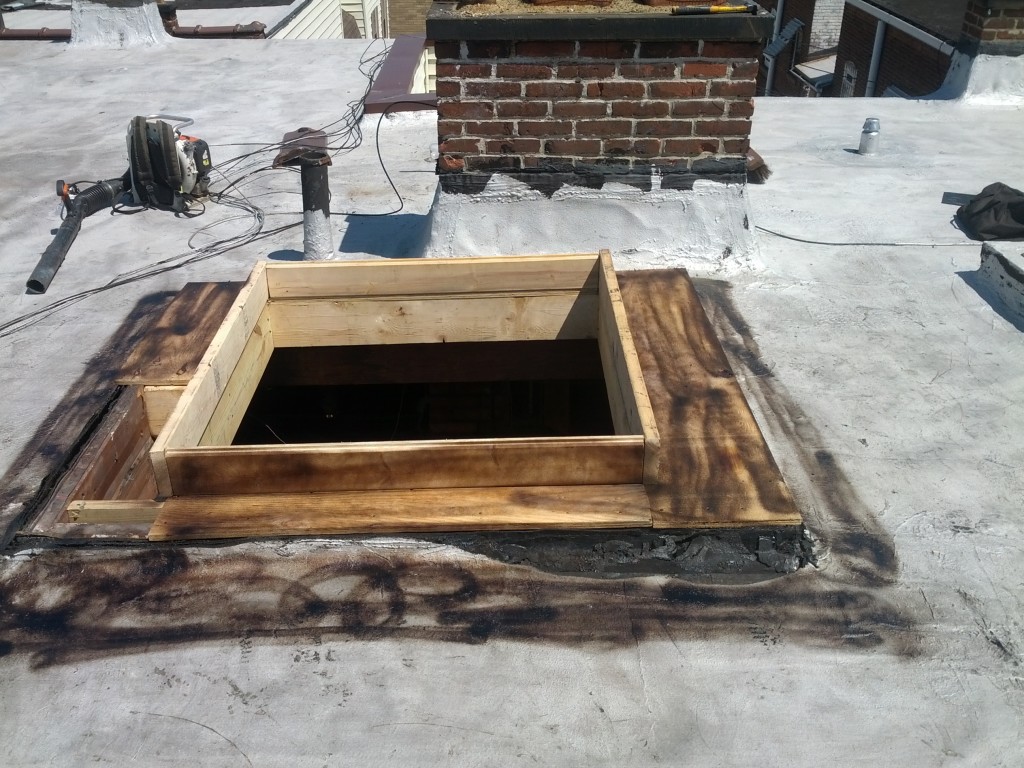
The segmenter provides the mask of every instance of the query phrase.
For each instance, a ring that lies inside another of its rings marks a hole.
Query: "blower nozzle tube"
[[[71,203],[67,214],[52,242],[43,253],[37,265],[26,283],[27,292],[34,294],[45,293],[79,232],[83,219],[96,212],[112,205],[121,197],[125,189],[125,178],[121,177],[100,182],[86,189],[76,196]]]

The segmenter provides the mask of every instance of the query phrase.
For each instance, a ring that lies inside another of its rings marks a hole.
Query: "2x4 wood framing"
[[[640,484],[657,476],[659,436],[608,251],[597,254],[281,264],[259,263],[233,305],[149,452],[161,495],[165,497],[224,496],[416,489]],[[381,344],[597,339],[615,434],[593,437],[485,439],[239,446],[230,445],[275,348]]]

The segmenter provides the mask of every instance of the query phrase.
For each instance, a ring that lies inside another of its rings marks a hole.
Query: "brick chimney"
[[[550,192],[564,184],[597,187],[614,180],[649,189],[653,173],[659,176],[662,188],[689,189],[698,178],[737,183],[744,179],[758,62],[764,40],[772,33],[772,17],[764,12],[748,15],[672,16],[667,8],[628,14],[607,14],[593,8],[550,14],[467,15],[459,12],[456,3],[435,1],[427,18],[427,36],[434,40],[437,63],[438,135],[440,156],[437,168],[443,191],[472,192],[482,190],[493,173],[501,173]]]
[[[970,0],[966,11],[961,42],[959,48],[969,55],[983,54],[994,55],[1019,56],[1024,55],[1024,0]]]

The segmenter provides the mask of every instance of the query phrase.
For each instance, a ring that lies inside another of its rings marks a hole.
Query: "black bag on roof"
[[[1005,184],[997,182],[987,186],[969,202],[958,209],[957,218],[961,229],[973,239],[982,240],[1015,240],[1024,239],[1024,193]]]

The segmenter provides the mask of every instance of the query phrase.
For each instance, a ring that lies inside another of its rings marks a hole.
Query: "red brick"
[[[560,78],[569,79],[596,79],[601,78],[605,79],[613,77],[615,73],[615,65],[611,64],[559,64],[556,69],[556,76]]]
[[[690,58],[700,56],[700,44],[696,41],[686,41],[684,42],[642,42],[639,47],[638,58],[644,59]]]
[[[465,169],[468,171],[487,171],[516,170],[521,167],[521,161],[519,157],[512,155],[502,155],[492,156],[480,155],[465,158]]]
[[[546,121],[520,121],[518,124],[518,133],[522,136],[535,136],[539,137],[554,136],[564,136],[573,134],[573,126],[571,122],[550,120]]]
[[[752,100],[744,101],[730,101],[728,107],[728,116],[734,118],[748,118],[753,115],[754,105]]]
[[[687,62],[683,65],[682,76],[686,78],[723,78],[728,75],[729,67],[728,63],[720,62],[693,61],[695,62]]]
[[[704,41],[701,53],[702,58],[710,59],[721,58],[750,59],[757,58],[760,52],[760,46],[756,43],[728,42],[723,41]]]
[[[439,63],[436,67],[436,74],[438,78],[479,78],[490,77],[492,73],[492,66],[489,64],[473,64],[453,63]]]
[[[514,135],[514,127],[512,122],[492,121],[480,122],[472,121],[466,123],[465,129],[468,136],[483,136]]]
[[[454,119],[483,119],[493,117],[494,113],[492,104],[488,102],[451,101],[439,100],[437,109],[439,119],[443,120]]]
[[[630,135],[632,128],[632,122],[624,120],[580,120],[576,122],[576,136],[626,136]]]
[[[627,154],[631,151],[633,141],[629,138],[613,138],[602,140],[602,152],[605,154],[615,156]]]
[[[604,102],[570,101],[563,102],[554,102],[552,105],[552,114],[555,117],[572,118],[593,118],[606,116],[608,111],[608,104]]]
[[[714,98],[735,98],[744,99],[751,98],[755,95],[756,89],[756,84],[754,80],[749,80],[745,81],[723,81],[711,83],[711,96]]]
[[[695,134],[698,136],[742,136],[749,135],[751,124],[749,120],[737,119],[733,120],[720,120],[698,121],[695,125]]]
[[[435,41],[434,46],[435,55],[439,63],[443,63],[443,60],[454,60],[460,58],[460,43],[455,41]]]
[[[438,134],[441,139],[445,139],[451,137],[460,136],[463,134],[464,122],[460,120],[438,120]]]
[[[676,64],[665,62],[663,63],[619,63],[619,74],[624,78],[659,79],[666,79],[675,77],[676,73]]]
[[[448,139],[440,144],[439,149],[441,153],[450,153],[479,152],[480,148],[480,140],[473,138],[460,138],[456,139]]]
[[[499,58],[506,59],[511,56],[512,48],[512,44],[507,41],[467,41],[465,44],[468,59],[494,59]]]
[[[602,150],[604,155],[615,156],[629,155],[636,157],[652,157],[660,154],[660,141],[656,139],[644,139],[636,140],[625,138],[621,139],[607,139],[602,142]]]
[[[636,43],[624,41],[580,41],[578,54],[580,58],[613,59],[632,59],[636,53]]]
[[[542,101],[500,101],[495,103],[495,112],[498,117],[509,118],[537,117],[547,116],[549,106],[548,102]]]
[[[571,172],[574,167],[574,160],[567,158],[559,158],[551,156],[524,156],[522,160],[524,168],[541,168],[549,172]]]
[[[437,96],[441,98],[450,97],[458,97],[461,93],[461,81],[457,80],[442,80],[438,79],[436,83],[436,87],[435,92]]]
[[[676,170],[689,168],[690,163],[690,159],[676,159],[661,157],[658,158],[652,158],[651,163],[656,166],[660,167],[671,168]]]
[[[515,52],[516,57],[537,58],[549,58],[566,57],[574,55],[576,42],[570,41],[530,41],[516,43]]]
[[[677,101],[672,104],[672,116],[677,117],[719,117],[724,115],[726,107],[725,101],[693,100],[691,101]]]
[[[662,153],[666,156],[677,156],[687,157],[697,155],[704,153],[718,153],[719,149],[719,141],[716,139],[668,139],[664,141]]]
[[[464,83],[465,93],[467,97],[482,97],[490,99],[516,97],[520,97],[522,93],[522,83],[514,81],[510,82],[506,81],[489,80],[487,81],[469,81]]]
[[[649,120],[645,121],[637,121],[634,134],[638,137],[677,137],[693,135],[693,122],[689,121],[669,120]]]
[[[438,170],[441,172],[455,172],[462,171],[465,165],[464,161],[461,157],[457,157],[449,155],[440,155],[438,162]]]
[[[496,77],[501,78],[529,79],[536,80],[551,78],[553,72],[553,67],[549,65],[533,64],[503,64],[499,63],[496,67]]]
[[[611,115],[617,117],[649,118],[654,117],[666,117],[669,113],[669,102],[653,101],[616,101],[611,103]]]
[[[583,92],[583,88],[582,84],[574,82],[553,81],[545,82],[525,83],[525,96],[532,98],[579,98]]]
[[[735,79],[752,79],[757,76],[760,68],[759,62],[755,60],[744,62],[734,62],[731,66],[731,77]]]
[[[484,141],[486,154],[517,154],[536,153],[540,152],[541,147],[541,143],[539,139],[531,138],[510,138],[495,140],[493,139]]]
[[[707,96],[707,81],[692,81],[688,82],[674,81],[663,81],[661,82],[652,82],[648,84],[650,96],[656,98],[695,98]]]
[[[595,156],[601,153],[601,142],[596,139],[580,140],[582,139],[568,139],[566,140],[551,140],[544,142],[544,150],[546,154],[560,156]]]
[[[744,138],[740,139],[722,139],[722,152],[729,154],[745,154],[749,148],[749,138]]]
[[[587,96],[593,98],[615,99],[630,98],[642,98],[645,94],[645,87],[643,83],[629,81],[619,82],[613,81],[611,82],[595,82],[587,85]]]

